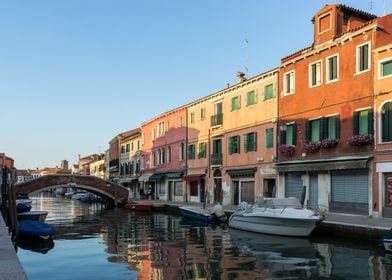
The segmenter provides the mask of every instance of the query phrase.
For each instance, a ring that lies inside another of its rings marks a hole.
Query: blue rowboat
[[[43,222],[31,220],[22,220],[24,221],[19,221],[18,228],[20,234],[26,236],[33,237],[37,237],[43,239],[47,239],[53,236],[54,232],[54,229],[48,224]]]

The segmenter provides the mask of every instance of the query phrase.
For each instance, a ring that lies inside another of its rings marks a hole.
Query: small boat
[[[184,218],[195,219],[199,221],[206,222],[225,222],[227,221],[227,217],[220,204],[216,204],[213,208],[209,209],[201,208],[203,207],[185,206],[179,207],[181,214]]]
[[[75,193],[75,191],[68,191],[70,192],[66,192],[65,191],[64,196],[68,198],[72,198],[72,197]]]
[[[43,222],[30,220],[22,220],[24,221],[19,221],[18,226],[19,234],[28,237],[33,237],[44,239],[48,239],[53,236],[54,232],[54,229],[48,224]]]
[[[307,237],[312,232],[319,222],[323,220],[323,217],[310,209],[304,209],[298,199],[293,197],[288,198],[259,198],[253,206],[248,205],[246,202],[241,202],[236,211],[231,216],[229,220],[229,227],[255,232],[268,234],[288,236]]]
[[[39,253],[45,254],[55,246],[54,242],[52,238],[45,239],[19,238],[17,242],[18,247],[24,249],[24,250],[28,250]]]
[[[380,240],[386,251],[391,252],[392,252],[392,227],[387,233],[387,234],[382,237],[381,240]]]
[[[88,196],[88,193],[86,192],[77,192],[73,194],[71,198],[76,200],[80,200],[84,197]]]
[[[150,203],[145,202],[141,202],[131,201],[132,202],[125,203],[123,207],[126,209],[132,210],[135,211],[152,211],[152,204]]]
[[[18,221],[28,220],[39,221],[44,222],[45,221],[48,214],[48,212],[46,211],[29,211],[27,212],[17,213],[17,217]]]
[[[16,209],[17,213],[29,212],[31,210],[32,206],[31,205],[23,204],[25,203],[20,203],[16,205]]]
[[[23,204],[27,206],[30,206],[31,208],[32,204],[32,200],[30,199],[16,199],[16,205]]]

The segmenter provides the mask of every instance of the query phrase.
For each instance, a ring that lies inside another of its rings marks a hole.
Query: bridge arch
[[[82,175],[51,174],[40,177],[39,178],[15,184],[15,190],[16,194],[24,193],[31,194],[58,187],[62,187],[82,189],[91,192],[116,205],[120,205],[128,201],[128,189],[112,182],[106,181],[94,176]]]

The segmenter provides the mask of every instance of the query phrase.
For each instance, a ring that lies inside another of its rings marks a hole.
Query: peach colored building
[[[279,196],[284,197],[292,196],[301,197],[303,186],[306,186],[305,204],[309,207],[320,208],[330,211],[368,215],[375,215],[377,200],[372,191],[373,156],[375,131],[374,122],[374,63],[372,53],[375,47],[388,36],[384,29],[389,25],[389,17],[378,18],[374,15],[343,5],[326,5],[313,17],[314,33],[314,41],[312,45],[282,59],[280,68],[279,115],[279,147],[277,168],[279,172]]]
[[[185,201],[186,196],[182,180],[183,173],[186,168],[185,148],[186,144],[186,107],[180,107],[164,113],[141,125],[142,141],[142,165],[141,175],[139,178],[140,187],[143,191],[139,193],[146,195],[152,192],[152,198],[169,201]]]
[[[137,129],[130,130],[122,134],[119,143],[120,148],[119,153],[119,183],[126,187],[130,190],[130,197],[136,197],[138,192],[138,163],[137,154],[141,149],[141,132],[140,128],[135,128]]]
[[[255,202],[256,196],[272,196],[276,185],[276,174],[273,163],[276,155],[276,150],[277,92],[278,70],[274,69],[249,79],[245,78],[244,74],[239,71],[237,84],[195,101],[188,105],[187,175],[183,178],[187,186],[188,201],[196,202],[221,203],[225,205],[236,205],[241,201]]]
[[[375,100],[374,104],[376,133],[375,136],[374,169],[373,183],[374,211],[378,212],[379,216],[386,217],[392,217],[392,32],[392,15],[378,19],[380,25],[382,25],[385,31],[382,38],[377,37],[376,45],[373,51],[374,63],[374,86]]]

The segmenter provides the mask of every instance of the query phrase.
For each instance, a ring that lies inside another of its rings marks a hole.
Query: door
[[[213,174],[214,178],[214,187],[215,185],[214,192],[214,202],[222,204],[223,197],[222,190],[222,186],[221,171],[218,169],[216,169]]]
[[[232,181],[233,191],[233,205],[239,205],[240,198],[239,195],[240,195],[239,192],[239,181]]]
[[[285,197],[295,197],[300,200],[301,200],[302,193],[303,189],[303,182],[301,176],[302,178],[303,173],[299,172],[288,172],[290,173],[286,173],[285,180]]]
[[[276,188],[276,184],[275,179],[264,179],[263,188],[263,197],[275,197]]]
[[[384,174],[384,181],[385,199],[385,203],[383,209],[383,216],[391,218],[392,216],[392,173],[386,173],[388,174]]]
[[[205,181],[204,179],[200,179],[200,202],[204,202],[205,200]]]
[[[241,202],[246,202],[252,204],[254,204],[255,200],[255,185],[254,181],[241,181],[240,184],[240,196]]]
[[[168,181],[168,201],[172,201],[173,199],[173,181]]]
[[[222,140],[220,139],[216,139],[214,140],[213,141],[213,145],[212,149],[213,153],[212,154],[212,160],[211,164],[214,165],[221,165],[222,163]]]

